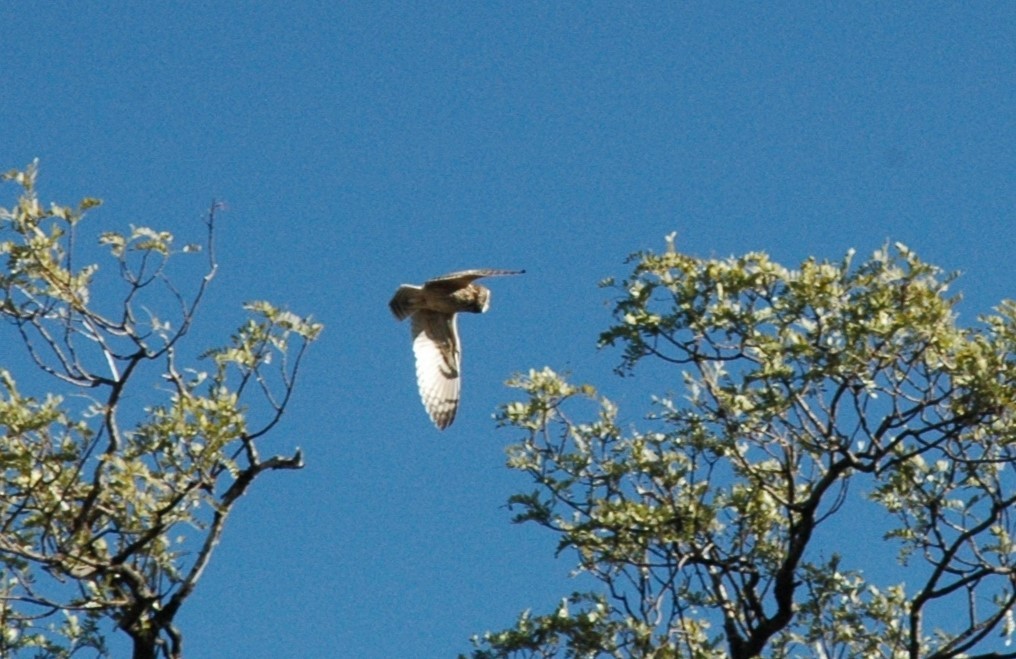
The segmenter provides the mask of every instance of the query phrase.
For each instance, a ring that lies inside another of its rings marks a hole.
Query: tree
[[[0,211],[0,252],[7,260],[0,274],[0,343],[5,363],[21,347],[34,381],[53,388],[40,397],[23,393],[7,363],[0,368],[0,657],[31,649],[38,656],[70,656],[89,648],[104,654],[107,622],[130,637],[136,659],[182,656],[182,634],[173,621],[207,567],[232,509],[256,479],[268,471],[301,468],[301,453],[262,458],[258,443],[278,422],[288,404],[306,347],[316,338],[322,326],[261,301],[245,305],[251,316],[232,336],[228,345],[203,353],[205,368],[193,368],[180,356],[203,297],[217,270],[214,239],[215,207],[208,214],[204,245],[176,246],[170,233],[132,225],[129,233],[106,232],[99,237],[111,271],[83,264],[78,235],[86,212],[100,202],[87,198],[75,208],[38,203],[35,164],[22,171],[9,171],[2,180],[22,187],[16,205]],[[169,273],[179,258],[203,271],[189,297],[174,284]]]
[[[852,251],[838,264],[807,259],[797,270],[783,268],[760,252],[725,260],[701,259],[677,252],[671,235],[665,254],[637,253],[632,277],[613,287],[618,293],[611,326],[601,336],[601,345],[622,348],[621,375],[650,373],[678,393],[660,393],[639,430],[619,421],[619,409],[588,385],[576,385],[548,368],[512,380],[524,398],[501,409],[500,422],[522,435],[509,450],[509,466],[531,476],[536,489],[511,497],[517,520],[549,528],[596,589],[570,595],[549,615],[522,614],[513,628],[474,637],[474,657],[792,657],[1013,657],[1016,556],[1013,543],[1016,479],[1016,303],[1005,302],[975,327],[958,327],[948,277],[900,244],[878,250],[869,260],[855,264]],[[866,536],[874,525],[883,539],[873,552],[859,551],[851,539]]]

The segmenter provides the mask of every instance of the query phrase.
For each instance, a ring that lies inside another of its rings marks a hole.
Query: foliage
[[[322,327],[262,301],[246,305],[251,316],[224,347],[207,351],[205,370],[184,366],[178,354],[217,266],[214,241],[215,207],[209,212],[205,245],[177,248],[170,233],[134,226],[129,233],[105,232],[99,240],[111,254],[109,280],[98,285],[99,265],[80,265],[76,237],[86,212],[100,203],[87,198],[75,208],[38,203],[35,165],[2,176],[22,187],[16,206],[0,210],[0,254],[7,260],[0,274],[0,316],[4,321],[3,353],[5,362],[19,345],[50,385],[66,393],[34,397],[21,392],[12,371],[0,366],[0,657],[34,649],[37,656],[70,656],[88,648],[105,652],[101,621],[111,621],[132,639],[135,657],[181,657],[182,634],[172,622],[205,570],[232,508],[257,477],[267,471],[302,467],[301,454],[261,458],[257,441],[277,424],[289,400],[305,349]],[[184,295],[170,280],[169,263],[181,255],[203,260],[204,273],[191,296]]]
[[[509,450],[509,466],[531,475],[536,489],[511,498],[517,521],[535,522],[558,535],[560,551],[575,557],[577,572],[593,576],[603,589],[567,598],[553,615],[522,614],[514,628],[474,637],[475,657],[753,657],[1013,657],[1013,606],[1016,599],[1013,504],[1016,499],[1016,303],[1004,302],[975,328],[958,327],[948,277],[900,244],[878,250],[862,263],[807,260],[797,269],[785,269],[760,252],[725,260],[701,259],[676,252],[671,236],[667,252],[634,254],[634,274],[619,285],[613,324],[601,337],[602,345],[622,348],[621,374],[662,373],[660,386],[680,391],[655,398],[642,430],[626,428],[612,402],[546,368],[511,381],[526,397],[501,409],[500,421],[523,435]],[[857,547],[873,526],[885,541]]]

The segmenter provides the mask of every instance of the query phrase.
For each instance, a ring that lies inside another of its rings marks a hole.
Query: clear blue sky
[[[554,539],[535,528],[511,526],[504,502],[530,483],[504,467],[504,447],[517,437],[494,428],[491,412],[512,396],[502,383],[511,373],[547,364],[599,385],[622,403],[622,418],[635,423],[646,406],[646,392],[675,384],[631,384],[609,375],[618,355],[594,350],[596,334],[607,325],[609,292],[596,288],[598,279],[625,274],[624,256],[638,249],[664,249],[663,236],[677,230],[679,248],[708,257],[761,249],[789,265],[811,254],[836,259],[852,246],[865,256],[888,239],[906,242],[926,259],[965,274],[958,283],[967,322],[1016,291],[1016,3],[654,3],[8,2],[0,6],[0,170],[42,159],[41,197],[69,203],[89,194],[106,200],[90,221],[97,232],[143,223],[199,239],[201,215],[214,197],[228,204],[219,235],[221,273],[191,347],[195,354],[240,318],[240,302],[264,297],[328,325],[311,355],[290,414],[268,444],[282,451],[302,446],[306,470],[265,476],[242,502],[202,583],[180,618],[190,658],[455,656],[474,633],[507,627],[524,607],[544,612],[577,586],[566,578],[570,561],[553,559]],[[397,285],[466,267],[526,268],[525,277],[492,281],[493,307],[487,316],[463,318],[464,400],[456,424],[441,434],[427,421],[416,393],[408,329],[394,322],[385,304]]]

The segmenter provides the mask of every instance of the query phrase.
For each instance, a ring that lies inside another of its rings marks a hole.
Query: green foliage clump
[[[74,208],[38,203],[35,166],[2,175],[22,189],[15,206],[0,209],[0,316],[5,356],[20,347],[45,384],[62,392],[35,399],[20,390],[10,369],[0,363],[0,628],[0,656],[32,648],[41,656],[70,656],[87,647],[105,653],[102,622],[113,624],[133,639],[135,657],[181,657],[182,635],[173,622],[209,562],[233,506],[260,473],[303,466],[300,454],[261,458],[256,441],[276,425],[288,403],[305,350],[321,331],[321,325],[261,301],[246,305],[251,318],[233,334],[227,346],[206,351],[205,369],[189,366],[178,356],[205,292],[217,269],[214,239],[215,207],[208,213],[205,245],[177,248],[171,233],[133,226],[129,233],[105,232],[98,239],[108,252],[113,277],[98,284],[99,264],[80,265],[76,239],[86,212],[100,203],[88,198]],[[202,272],[193,294],[187,296],[172,283],[168,268],[179,256],[198,259]],[[128,409],[128,401],[152,401],[141,409]]]
[[[637,375],[647,359],[662,376],[661,391],[640,430],[620,422],[618,408],[588,385],[574,385],[550,369],[534,370],[509,382],[525,396],[501,409],[500,423],[521,432],[521,440],[509,448],[509,466],[531,476],[536,489],[511,498],[517,521],[534,522],[557,534],[560,551],[575,557],[576,569],[603,585],[600,591],[571,596],[553,615],[522,614],[514,628],[474,638],[475,657],[795,657],[940,657],[1015,656],[991,653],[1012,641],[1016,575],[1013,540],[1016,484],[1016,303],[1004,302],[976,327],[958,327],[949,286],[953,280],[900,244],[884,247],[860,263],[851,251],[841,262],[806,261],[793,270],[758,252],[730,259],[701,259],[676,251],[672,236],[664,253],[636,253],[631,278],[603,284],[618,292],[612,325],[601,335],[601,345],[621,347],[620,374]],[[880,524],[885,547],[874,552],[897,564],[898,583],[866,576],[880,571],[836,549],[853,544],[845,511],[865,515],[865,525]]]

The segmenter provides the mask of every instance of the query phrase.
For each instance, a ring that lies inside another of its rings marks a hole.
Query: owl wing
[[[419,303],[421,296],[421,287],[405,284],[399,287],[389,303],[389,308],[397,319],[401,321],[411,314]]]
[[[416,362],[417,381],[422,402],[435,425],[442,430],[450,426],[455,417],[460,397],[460,365],[461,361],[455,315],[423,310],[417,310],[412,317],[413,348]]]
[[[471,269],[446,274],[428,280],[424,285],[425,288],[454,288],[465,286],[479,278],[494,276],[504,276],[521,274],[525,273],[525,270],[476,269]]]

